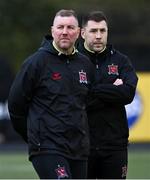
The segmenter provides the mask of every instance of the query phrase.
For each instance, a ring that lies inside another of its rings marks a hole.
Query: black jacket
[[[94,75],[93,64],[89,61],[87,57],[78,52],[76,52],[69,56],[59,53],[53,46],[50,37],[46,36],[39,50],[32,55],[25,61],[12,86],[10,91],[8,104],[10,115],[13,125],[16,130],[28,143],[30,156],[35,154],[46,153],[59,154],[72,159],[86,159],[89,152],[89,147],[88,126],[87,117],[85,109],[86,104],[85,104],[87,95]]]
[[[92,100],[89,104],[90,104],[87,110],[90,128],[91,142],[91,149],[112,149],[117,150],[121,149],[126,148],[128,144],[128,140],[129,132],[126,113],[125,109],[125,105],[131,103],[134,97],[138,79],[134,70],[128,57],[116,50],[111,47],[113,46],[108,45],[104,52],[98,54],[92,53],[85,49],[83,44],[79,45],[78,50],[89,57],[95,66],[96,78],[97,85],[93,86],[93,91],[95,99],[93,97]],[[113,84],[117,78],[123,79],[123,85],[115,86]]]

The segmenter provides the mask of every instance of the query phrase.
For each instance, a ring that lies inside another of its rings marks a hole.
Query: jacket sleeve
[[[35,71],[31,63],[30,59],[29,59],[22,65],[21,69],[16,76],[16,77],[12,85],[9,93],[8,102],[8,108],[10,116],[11,121],[13,126],[16,131],[17,132],[21,135],[23,139],[27,142],[27,119],[30,102],[32,98],[32,94],[34,87],[32,86],[36,83],[33,81],[35,81],[34,77],[35,75]]]
[[[123,84],[118,86],[111,84],[103,84],[99,83],[93,86],[92,91],[92,92],[94,95],[94,97],[96,97],[102,101],[108,103],[119,103],[125,105],[131,103],[135,95],[136,88],[138,80],[138,78],[132,65],[131,64],[130,60],[127,58],[121,59],[122,60],[122,64],[119,74],[120,72],[119,78],[123,80]]]

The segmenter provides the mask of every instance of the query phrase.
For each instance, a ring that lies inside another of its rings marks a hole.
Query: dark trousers
[[[86,179],[87,177],[87,161],[83,160],[71,160],[63,157],[63,156],[51,154],[44,154],[40,155],[37,155],[32,157],[31,159],[33,166],[37,173],[41,180],[42,179]]]
[[[111,151],[113,150],[93,150],[91,153],[91,154],[88,161],[88,178],[91,179],[126,179],[127,172],[127,168],[128,160],[127,150]]]

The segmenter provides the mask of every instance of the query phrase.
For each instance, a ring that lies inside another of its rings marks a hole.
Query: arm
[[[121,79],[116,79],[114,83],[110,84],[100,84],[100,83],[95,85],[92,90],[93,90],[93,92],[94,96],[101,100],[101,101],[109,103],[119,103],[125,105],[131,103],[134,97],[138,79],[134,70],[128,58],[125,59],[121,59],[121,60],[125,60],[121,63],[123,64],[121,68],[119,74],[119,78]]]
[[[35,80],[34,79],[34,72],[35,72],[30,59],[24,63],[21,69],[16,76],[16,77],[14,81],[10,90],[8,101],[8,107],[11,121],[15,130],[21,135],[23,139],[27,142],[27,119],[30,102],[32,98],[32,94],[34,87],[33,85]]]

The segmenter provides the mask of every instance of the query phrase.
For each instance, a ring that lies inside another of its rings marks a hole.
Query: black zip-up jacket
[[[43,153],[59,154],[72,159],[87,159],[89,151],[89,145],[88,122],[85,108],[86,106],[86,98],[90,87],[94,77],[94,67],[87,57],[76,51],[71,55],[65,55],[58,52],[53,46],[49,36],[46,36],[39,50],[29,57],[23,64],[14,81],[10,91],[8,104],[10,115],[14,128],[24,139],[29,144],[29,153],[30,157],[33,155]]]
[[[88,108],[87,109],[90,128],[91,142],[91,148],[99,150],[102,149],[107,149],[118,150],[122,149],[127,148],[128,142],[129,131],[128,126],[126,113],[125,109],[125,105],[131,103],[134,97],[136,89],[138,79],[134,69],[131,64],[130,60],[127,56],[112,48],[112,46],[108,45],[104,52],[100,53],[92,53],[85,49],[83,44],[79,45],[78,50],[89,57],[95,66],[96,76],[96,80],[97,84],[93,88],[93,92],[91,92],[95,94],[95,100],[93,97]],[[123,79],[123,85],[115,86],[113,84],[117,78]]]

